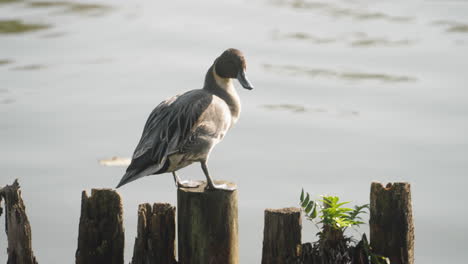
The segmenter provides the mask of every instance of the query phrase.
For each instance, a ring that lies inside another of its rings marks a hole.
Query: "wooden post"
[[[283,209],[266,209],[265,212],[264,234],[262,256],[262,264],[279,264],[288,263],[300,255],[301,247],[301,231],[302,227],[301,222],[301,212],[299,208],[285,208]]]
[[[238,221],[237,190],[232,191],[216,190],[205,190],[206,183],[203,183],[199,188],[180,188],[177,193],[178,203],[178,241],[179,263],[184,264],[215,264],[219,263],[228,264],[235,264],[239,263],[238,256]],[[216,181],[216,184],[227,184],[233,188],[235,184],[222,181]]]
[[[175,207],[165,203],[155,203],[152,208],[150,204],[146,203],[147,204],[140,204],[138,210],[138,218],[137,237],[135,240],[134,252],[132,260],[132,264],[173,264],[177,263],[175,257]]]
[[[25,206],[22,199],[19,183],[16,179],[12,185],[7,185],[0,189],[0,206],[3,198],[5,201],[5,224],[8,241],[8,246],[7,253],[8,255],[7,264],[37,264],[32,248],[31,233],[31,227],[25,210]],[[0,207],[0,217],[2,213],[2,208]]]
[[[79,224],[78,247],[76,253],[76,264],[97,264],[101,263],[118,264],[123,264],[124,260],[124,240],[123,215],[122,205],[120,195],[113,190],[107,189],[92,189],[90,198],[84,190],[82,193],[81,215]]]
[[[382,184],[374,182],[371,186],[370,203],[370,244],[374,252],[389,258],[392,264],[414,264],[414,229],[412,211],[410,183],[390,183],[384,188]]]

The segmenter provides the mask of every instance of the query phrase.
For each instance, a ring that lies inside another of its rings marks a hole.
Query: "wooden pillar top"
[[[295,263],[296,258],[299,256],[301,248],[301,233],[302,225],[301,212],[300,208],[288,207],[290,208],[272,209],[266,209],[264,219],[264,232],[262,254],[262,264],[276,264]]]
[[[7,253],[8,255],[7,263],[38,264],[32,250],[32,233],[30,224],[26,213],[26,209],[21,196],[21,192],[18,180],[15,180],[13,184],[0,188],[0,217],[3,210],[1,209],[2,199],[4,199],[5,207],[5,225],[8,243]]]
[[[78,240],[78,247],[75,254],[76,264],[96,264],[103,263],[124,264],[124,254],[123,256],[124,245],[123,209],[120,195],[115,190],[109,189],[92,189],[90,197],[85,190],[82,194],[81,213],[79,225]]]
[[[374,251],[379,254],[389,258],[392,264],[414,264],[414,226],[412,212],[411,191],[409,183],[405,182],[388,183],[385,187],[382,183],[373,182],[371,186],[370,201],[370,217],[369,221],[370,235],[370,244]]]
[[[411,187],[410,183],[406,182],[394,182],[392,183],[390,182],[385,185],[385,188],[384,185],[382,183],[378,182],[372,182],[371,187],[372,188],[371,191],[375,189],[376,190],[380,190],[385,189],[385,191],[394,190],[392,189],[401,188],[409,188]]]
[[[204,181],[202,185],[196,188],[179,188],[177,196],[178,198],[177,214],[178,220],[178,245],[179,263],[186,264],[207,264],[211,263],[234,264],[239,264],[238,253],[238,219],[237,190],[224,190],[220,189],[212,190],[206,190],[206,184]],[[215,181],[214,184],[225,184],[229,187],[237,187],[234,183],[223,181]]]
[[[288,207],[290,208],[273,209],[269,208],[265,209],[265,211],[270,213],[285,214],[300,213],[301,211],[301,209],[296,207]]]
[[[216,192],[219,191],[234,192],[231,190],[225,190],[221,189],[211,190],[206,190],[207,183],[204,181],[202,181],[200,186],[199,186],[195,188],[179,188],[179,191],[193,193]],[[221,184],[226,184],[228,187],[236,189],[233,191],[237,191],[237,186],[235,183],[227,181],[221,180],[215,180],[214,183],[218,185]]]

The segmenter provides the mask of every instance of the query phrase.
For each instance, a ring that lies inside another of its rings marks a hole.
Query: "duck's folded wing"
[[[131,163],[127,169],[127,173],[132,172],[131,174],[144,171],[146,175],[155,173],[164,166],[167,155],[177,150],[189,138],[193,128],[199,118],[212,101],[212,95],[209,94],[202,90],[194,90],[181,95],[176,96],[164,101],[155,108],[150,115],[146,123],[140,140],[134,152]],[[145,175],[140,175],[138,178]]]

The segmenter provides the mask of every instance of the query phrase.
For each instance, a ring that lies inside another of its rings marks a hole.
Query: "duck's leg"
[[[205,159],[204,161],[200,161],[202,169],[207,179],[207,187],[205,188],[213,190],[219,189],[232,191],[236,189],[236,188],[228,186],[227,184],[222,184],[218,185],[214,184],[213,180],[212,179],[209,174],[208,168],[207,167],[207,163]]]
[[[175,184],[177,188],[195,188],[201,185],[201,183],[197,181],[185,180],[185,181],[180,179],[177,175],[175,171],[173,172],[172,173],[174,178]]]
[[[201,161],[201,166],[204,173],[207,179],[207,188],[212,189],[217,189],[217,187],[214,183],[209,174],[209,172],[207,166],[206,161]]]
[[[177,176],[175,171],[171,173],[173,174],[173,175],[176,188],[178,188],[180,185],[180,178]]]

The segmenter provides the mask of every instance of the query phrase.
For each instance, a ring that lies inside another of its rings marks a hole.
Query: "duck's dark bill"
[[[254,88],[252,84],[250,83],[245,75],[245,72],[242,70],[238,73],[237,78],[240,83],[245,89],[252,90]]]

